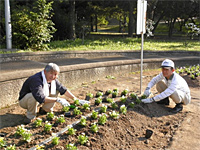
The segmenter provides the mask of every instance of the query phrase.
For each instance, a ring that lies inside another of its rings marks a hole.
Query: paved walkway
[[[78,58],[67,58],[42,60],[38,61],[26,60],[15,61],[7,62],[1,62],[0,65],[0,71],[1,75],[0,78],[0,82],[3,81],[8,81],[9,79],[13,79],[14,77],[19,78],[20,78],[20,76],[24,77],[27,75],[28,76],[33,72],[40,70],[42,70],[47,63],[52,62],[56,63],[59,67],[65,66],[69,66],[73,67],[73,65],[85,64],[90,65],[96,63],[102,63],[108,62],[114,65],[117,61],[119,65],[119,63],[122,62],[126,62],[129,60],[136,60],[140,61],[140,53],[137,52],[134,56],[132,54],[131,56],[125,55],[127,56],[119,55],[102,56],[98,55],[99,56],[95,57],[95,53],[92,57],[82,58],[84,57]],[[163,59],[167,58],[165,53],[158,54],[154,53],[156,54],[149,54],[144,55],[144,61],[148,59],[149,61],[154,60],[159,58],[163,58]],[[183,57],[180,55],[169,56],[169,58],[175,59],[179,59],[183,58],[192,60],[193,59],[198,60],[199,58],[199,64],[200,62],[200,58],[199,56],[184,56],[190,53],[186,52]]]

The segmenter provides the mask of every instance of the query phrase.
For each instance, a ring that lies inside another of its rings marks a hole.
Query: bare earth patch
[[[45,149],[55,149],[60,150],[65,149],[65,146],[70,143],[75,143],[75,144],[79,150],[109,150],[116,149],[120,150],[125,149],[133,150],[138,149],[168,149],[175,150],[173,149],[195,150],[200,149],[200,145],[199,141],[200,135],[200,110],[199,112],[200,104],[200,80],[199,76],[196,80],[192,80],[185,74],[181,75],[185,78],[189,85],[191,90],[192,101],[190,105],[185,106],[182,112],[175,114],[171,113],[170,110],[175,105],[171,100],[169,106],[159,105],[155,103],[149,104],[136,104],[134,108],[128,107],[127,115],[120,114],[119,119],[112,119],[108,117],[107,123],[103,125],[99,125],[99,132],[93,134],[90,129],[91,124],[98,121],[88,117],[86,127],[74,126],[77,130],[76,135],[73,136],[67,135],[67,132],[61,135],[59,140],[59,144],[55,146],[50,142],[45,145]],[[21,108],[17,104],[7,108],[0,110],[0,131],[1,135],[4,135],[4,140],[8,143],[6,145],[15,144],[18,149],[28,149],[43,141],[47,138],[51,136],[51,133],[45,133],[43,127],[35,128],[32,123],[24,127],[30,129],[32,134],[32,141],[29,143],[22,141],[20,137],[14,135],[17,127],[21,124],[24,116],[25,110]],[[81,86],[71,90],[78,98],[85,99],[86,93],[92,93],[95,95],[97,91],[102,91],[104,94],[106,90],[111,89],[118,88],[120,93],[121,93],[124,89],[129,89],[129,93],[134,92],[139,95],[140,83],[140,73],[128,73],[120,76],[116,76],[116,79],[103,78],[97,81],[85,83]],[[78,116],[73,116],[71,117],[65,118],[66,122],[60,125],[54,125],[52,131],[54,133],[59,131],[63,128],[81,118]],[[143,72],[143,90],[154,75],[157,75],[161,70],[152,70]],[[80,145],[77,141],[77,136],[84,132],[88,136],[89,140],[85,145]],[[61,105],[56,104],[54,111],[56,116],[62,114]],[[153,131],[153,136],[149,139],[145,139],[145,132],[147,128]],[[91,101],[91,108],[101,107],[101,105],[98,106],[94,105],[94,97]],[[46,115],[38,116],[43,119],[43,123],[46,119]],[[153,88],[152,93],[157,95],[155,88]],[[113,99],[116,101],[121,97],[119,93],[118,97]],[[132,100],[128,98],[127,106]],[[89,112],[85,111],[82,115],[86,115]],[[108,108],[107,112],[112,109]],[[119,105],[123,105],[120,102]]]

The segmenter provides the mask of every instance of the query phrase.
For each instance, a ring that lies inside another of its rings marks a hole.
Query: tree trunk
[[[164,16],[164,13],[162,13],[157,21],[154,25],[154,30],[153,28],[152,33],[154,33],[160,21]]]
[[[97,14],[95,14],[95,15],[95,32],[97,32],[98,28],[97,23],[98,25]]]
[[[130,1],[129,4],[129,18],[128,31],[128,35],[129,37],[133,37],[133,33],[134,25],[133,26],[134,22],[133,14],[134,6],[133,1]]]
[[[94,32],[93,25],[93,17],[91,15],[91,32]]]
[[[169,22],[169,30],[168,34],[169,38],[171,38],[173,34],[174,25],[176,21],[176,18],[171,18]]]
[[[74,39],[76,38],[75,29],[75,0],[71,0],[69,1],[70,7],[69,11],[70,9],[69,14],[69,39],[75,40]]]

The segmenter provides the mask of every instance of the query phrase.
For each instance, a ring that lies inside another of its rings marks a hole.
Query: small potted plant
[[[127,89],[126,89],[121,92],[121,96],[126,96],[127,95],[129,90]]]
[[[138,97],[136,93],[132,92],[130,95],[130,97],[134,100],[136,100]]]
[[[106,95],[108,95],[112,93],[113,92],[109,89],[108,89],[105,94]]]
[[[96,94],[96,96],[97,98],[103,96],[103,92],[98,91]]]
[[[88,101],[93,98],[94,95],[91,93],[87,93],[86,97],[86,101],[87,99]]]
[[[112,98],[117,98],[115,97],[119,94],[118,93],[117,91],[113,91],[112,94]]]
[[[124,114],[125,115],[127,111],[127,109],[125,105],[122,105],[120,108],[120,113]]]
[[[118,107],[118,105],[114,102],[112,103],[111,104],[112,109],[117,109]]]
[[[102,97],[99,97],[95,99],[95,105],[100,105],[98,104],[102,103]]]
[[[120,99],[121,102],[124,103],[126,102],[127,99],[128,98],[123,95]]]
[[[115,101],[111,98],[108,98],[107,96],[106,101],[109,103],[113,103]]]

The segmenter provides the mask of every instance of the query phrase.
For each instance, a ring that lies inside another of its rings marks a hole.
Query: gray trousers
[[[182,91],[178,90],[176,91],[171,95],[169,96],[176,104],[179,103],[183,103],[185,105],[189,104],[191,102],[191,98],[190,93],[186,93]],[[166,88],[167,90],[167,86],[163,81],[159,81],[156,85],[156,88],[159,93],[163,92]]]

